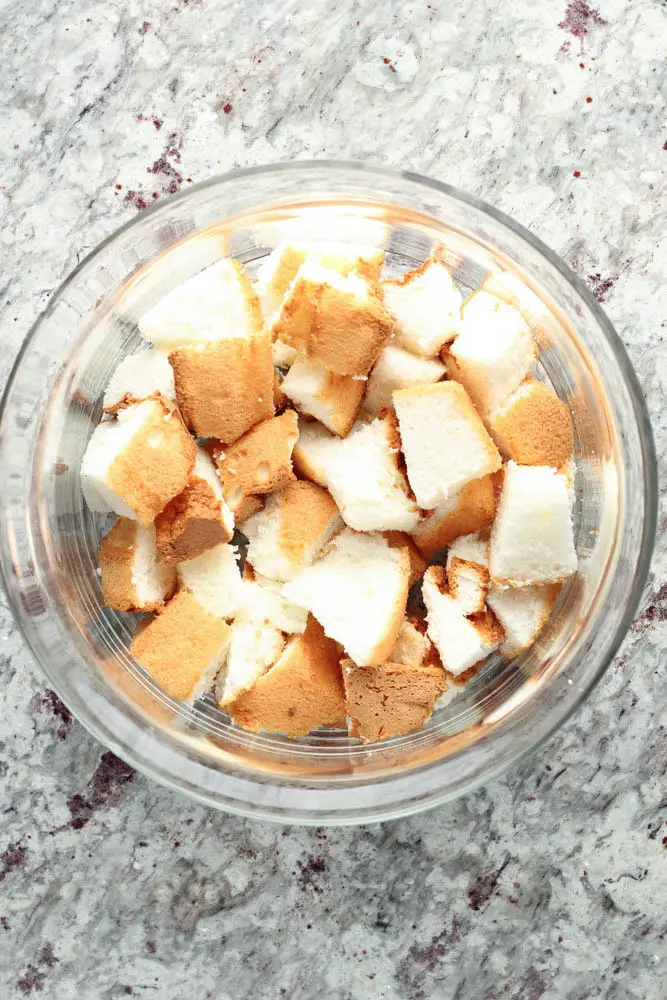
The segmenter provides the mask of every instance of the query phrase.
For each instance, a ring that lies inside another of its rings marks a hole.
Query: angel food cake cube
[[[261,421],[274,415],[274,371],[270,337],[267,331],[260,330],[247,336],[231,337],[216,341],[187,344],[174,349],[168,356],[174,375],[177,400],[185,421],[193,432],[200,437],[214,437],[228,444],[232,443]]]
[[[171,401],[175,401],[175,389],[173,373],[166,351],[154,348],[145,348],[136,353],[125,357],[117,367],[109,382],[103,398],[104,409],[108,412],[115,412],[123,405],[144,400],[159,394]]]
[[[140,318],[138,325],[142,337],[157,347],[169,350],[188,344],[215,343],[223,340],[245,338],[261,331],[262,321],[258,299],[242,265],[234,259],[225,258],[206,268],[171,290]]]
[[[156,519],[155,524],[159,557],[162,564],[175,564],[194,558],[217,545],[231,540],[234,532],[234,518],[223,498],[222,486],[215,466],[205,450],[199,447],[196,454],[195,465],[185,489],[168,503]]]
[[[577,559],[573,537],[572,508],[566,476],[548,467],[534,466],[519,466],[509,461],[505,472],[503,488],[496,518],[491,535],[489,567],[492,581],[499,586],[524,586],[530,584],[562,581],[577,571]]]
[[[496,471],[501,465],[501,457],[464,388],[456,382],[450,381],[395,391],[393,395],[409,482],[420,507],[431,509],[473,480]]]
[[[174,496],[181,492],[188,480],[195,463],[196,445],[185,428],[178,412],[169,401],[159,397],[125,407],[119,411],[116,419],[103,422],[94,431],[83,458],[81,470],[82,487],[87,504],[92,510],[104,512],[112,511],[148,526]]]
[[[461,331],[451,346],[449,354],[455,365],[451,376],[461,382],[482,414],[487,414],[504,402],[523,380],[535,363],[537,353],[529,327],[518,310],[487,292],[477,291],[463,304]]]
[[[434,358],[444,344],[450,342],[460,331],[462,297],[455,285],[448,269],[434,258],[429,258],[421,267],[410,272],[397,281],[389,280],[383,282],[384,305],[396,321],[396,345],[418,355],[428,358]]]
[[[326,477],[330,491],[340,510],[343,518],[350,527],[360,531],[389,530],[412,531],[419,521],[419,511],[415,500],[409,495],[407,482],[399,464],[400,442],[394,417],[386,418],[358,424],[346,439],[339,442],[327,466]]]
[[[230,447],[218,451],[217,463],[226,502],[235,514],[249,498],[274,492],[281,489],[296,478],[292,464],[292,453],[299,434],[296,412],[288,410],[279,416],[263,421],[244,435]]]
[[[363,412],[375,416],[393,407],[393,392],[398,389],[438,382],[446,375],[446,367],[438,360],[419,357],[393,344],[389,344],[381,353],[369,376],[363,407]]]
[[[274,327],[276,337],[306,356],[321,363],[330,371],[340,375],[367,375],[392,333],[394,324],[372,287],[355,272],[345,276],[311,259],[302,265],[293,281],[283,303],[280,316]]]
[[[571,415],[567,406],[550,387],[529,377],[488,417],[489,430],[503,455],[521,465],[543,465],[559,469],[571,460],[573,452],[573,432]]]
[[[449,545],[460,536],[490,528],[494,520],[499,492],[496,481],[501,478],[501,472],[472,480],[441,503],[422,519],[412,533],[413,539],[424,555],[430,558],[437,552]]]
[[[248,558],[253,568],[262,574],[283,581],[293,578],[301,569],[313,562],[322,548],[343,525],[337,506],[327,491],[310,482],[295,481],[287,485],[282,491],[269,497],[264,509],[251,517],[244,526],[244,533],[249,541]]]
[[[153,525],[144,528],[138,521],[120,517],[100,543],[99,560],[104,601],[107,606],[120,611],[133,612],[153,611],[162,606],[172,595],[176,586],[176,573],[175,568],[161,565],[158,561],[155,529]]]
[[[243,602],[243,591],[242,580],[237,560],[238,555],[235,547],[229,544],[220,544],[193,559],[180,563],[177,569],[180,585],[194,595],[201,606],[211,615],[228,619],[234,615]]]
[[[146,624],[138,628],[130,649],[131,654],[165,692],[175,699],[191,703],[206,693],[225,659],[230,637],[230,626],[220,617],[209,613],[198,601],[195,595],[185,590],[180,592]]]
[[[305,569],[283,587],[283,593],[291,600],[309,610],[322,626],[326,634],[344,647],[349,657],[361,666],[383,662],[393,647],[402,624],[406,607],[410,570],[409,556],[405,550],[391,547],[382,535],[375,533],[362,534],[346,529],[334,538],[318,561],[312,566]]]
[[[279,244],[263,262],[259,269],[255,286],[258,294],[265,322],[271,327],[277,319],[285,297],[301,266],[310,259],[344,276],[354,272],[373,283],[379,279],[384,260],[384,253],[378,250],[346,244],[330,243],[297,242]]]
[[[428,634],[438,651],[442,664],[446,671],[456,677],[465,673],[485,659],[489,654],[498,648],[504,637],[503,629],[493,615],[488,612],[468,618],[463,608],[445,589],[443,568],[431,566],[424,576],[423,596],[427,611]]]
[[[319,362],[304,358],[298,358],[292,365],[281,385],[281,390],[295,405],[298,410],[317,419],[331,432],[341,437],[345,437],[349,433],[360,409],[365,393],[365,382],[362,378],[335,374],[329,371]]]
[[[229,709],[233,719],[245,728],[255,732],[264,731],[283,733],[291,737],[305,736],[313,730],[323,726],[345,728],[345,700],[337,647],[314,618],[310,617],[304,635],[291,638],[281,654],[268,671],[262,673],[252,686],[234,700]]]

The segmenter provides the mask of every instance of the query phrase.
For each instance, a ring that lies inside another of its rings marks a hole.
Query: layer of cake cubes
[[[530,647],[547,624],[564,582],[578,570],[572,526],[573,440],[569,407],[536,374],[537,346],[531,318],[520,313],[510,275],[505,295],[501,274],[464,299],[448,267],[435,256],[399,279],[383,279],[384,253],[344,244],[281,244],[264,260],[254,283],[238,260],[223,259],[173,289],[140,318],[139,330],[145,344],[117,367],[104,396],[105,417],[93,433],[80,469],[84,496],[91,510],[118,515],[99,548],[102,599],[110,609],[140,614],[130,652],[170,698],[189,703],[208,695],[236,726],[300,738],[321,727],[347,729],[351,737],[373,743],[423,727],[436,707],[451,702],[492,657],[515,658]]]

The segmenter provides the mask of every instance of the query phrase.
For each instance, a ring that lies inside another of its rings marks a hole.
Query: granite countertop
[[[365,828],[316,830],[272,826],[213,813],[154,785],[105,751],[70,717],[25,649],[5,605],[0,610],[0,996],[5,1000],[40,994],[40,1000],[118,1000],[129,995],[154,1000],[313,1000],[454,998],[535,1000],[656,999],[667,996],[667,713],[666,709],[667,559],[661,542],[640,612],[611,668],[586,705],[540,751],[481,792],[422,816]],[[578,0],[378,3],[215,0],[20,0],[0,4],[0,81],[6,107],[0,163],[2,384],[23,337],[54,289],[80,257],[146,204],[229,168],[299,158],[352,158],[423,172],[476,193],[531,228],[588,282],[629,348],[651,410],[659,455],[667,447],[666,250],[665,0]]]

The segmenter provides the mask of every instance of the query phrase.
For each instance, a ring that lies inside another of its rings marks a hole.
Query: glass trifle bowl
[[[18,624],[56,692],[91,733],[126,761],[157,780],[214,807],[266,819],[317,824],[384,820],[435,806],[484,783],[545,739],[581,702],[609,664],[635,612],[650,562],[656,519],[656,465],[649,422],[637,380],[619,338],[589,292],[563,262],[519,225],[476,199],[430,179],[351,164],[304,162],[239,171],[194,187],[146,211],[105,241],[65,281],[29,334],[16,363],[4,397],[0,427],[1,558],[4,581]],[[243,731],[207,697],[188,707],[161,691],[128,653],[135,619],[104,606],[97,562],[98,546],[109,520],[85,507],[80,480],[81,458],[102,413],[102,392],[121,359],[141,346],[136,320],[169,289],[225,255],[242,260],[251,276],[277,243],[290,240],[333,241],[385,250],[387,273],[392,277],[421,264],[434,251],[450,266],[464,295],[483,283],[523,310],[539,349],[538,376],[549,382],[571,410],[575,444],[574,525],[579,571],[565,586],[546,626],[532,647],[511,661],[493,655],[457,697],[436,711],[422,730],[365,746],[342,731],[322,729],[300,739]]]

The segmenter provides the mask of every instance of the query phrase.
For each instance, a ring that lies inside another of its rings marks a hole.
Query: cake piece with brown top
[[[573,452],[573,433],[571,415],[567,406],[550,387],[532,378],[528,378],[499,407],[488,416],[488,426],[495,441],[503,455],[521,465],[549,466],[558,469],[571,460]]]
[[[300,268],[285,297],[278,320],[274,326],[275,335],[300,353],[321,363],[329,370],[340,375],[367,375],[393,331],[393,321],[371,285],[357,274],[351,273],[345,277],[313,260],[308,260]]]
[[[360,409],[364,396],[366,381],[360,376],[337,375],[329,371],[320,362],[298,356],[282,382],[282,390],[292,401],[298,410],[317,419],[330,431],[340,437],[344,437],[349,433]]]
[[[426,622],[418,619],[412,615],[408,615],[403,622],[394,646],[387,659],[389,663],[417,666],[421,666],[428,662],[434,663],[436,658],[432,644],[426,634]]]
[[[443,668],[437,665],[424,666],[392,663],[387,663],[361,668],[347,658],[341,662],[346,700],[346,713],[350,720],[349,729],[350,735],[365,742],[374,742],[406,734],[422,727],[432,713],[436,700],[448,686]]]
[[[462,535],[485,530],[491,527],[495,516],[503,473],[499,472],[472,480],[459,490],[443,501],[423,518],[411,533],[416,544],[424,555],[429,558]]]
[[[270,326],[277,320],[284,299],[301,266],[309,259],[314,260],[344,276],[354,272],[371,282],[378,282],[384,261],[384,251],[340,243],[298,242],[298,243],[280,243],[262,263],[259,269],[255,286],[258,294],[265,322]]]
[[[260,423],[247,433],[234,444],[219,453],[218,464],[224,495],[231,510],[235,513],[248,497],[270,493],[281,489],[296,478],[292,465],[292,453],[298,437],[298,425],[296,412],[287,409],[283,414]]]
[[[186,429],[178,411],[170,401],[160,396],[126,406],[119,411],[116,419],[100,423],[93,433],[83,458],[81,470],[82,486],[88,507],[97,511],[114,511],[122,516],[137,520],[146,526],[152,523],[168,502],[184,488],[194,467],[196,446]]]
[[[311,482],[297,481],[287,484],[281,492],[269,496],[264,510],[252,516],[244,525],[244,533],[249,541],[248,558],[255,570],[268,577],[284,581],[292,578],[303,568],[313,563],[322,548],[343,525],[337,506],[327,491]]]
[[[318,623],[311,615],[304,635],[291,638],[280,656],[271,668],[260,676],[249,690],[239,696],[228,708],[232,717],[240,726],[255,732],[264,731],[282,733],[294,738],[306,735],[314,729],[325,726],[345,728],[345,699],[337,645],[327,637]]]
[[[259,422],[274,415],[274,371],[269,332],[261,329],[245,337],[231,337],[215,342],[185,345],[171,352],[169,358],[174,374],[177,399],[185,420],[194,433],[201,437],[215,437],[228,444],[234,442]]]
[[[99,556],[104,603],[109,607],[126,612],[145,612],[155,610],[171,597],[176,587],[176,572],[174,568],[161,565],[157,560],[156,537],[155,528],[151,525],[144,527],[137,521],[120,517],[100,543]]]
[[[231,540],[234,532],[234,518],[223,498],[222,486],[215,466],[206,451],[200,448],[197,452],[194,469],[184,490],[173,499],[157,517],[155,523],[158,550],[160,561],[165,564],[175,564],[194,558],[217,545]]]
[[[130,649],[131,654],[169,696],[190,703],[205,694],[212,683],[225,658],[230,635],[230,626],[221,618],[211,614],[203,608],[194,595],[185,590],[180,592],[146,624],[142,622],[136,633]]]

